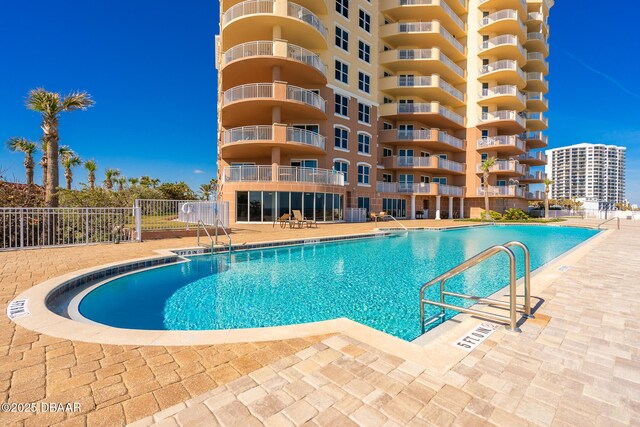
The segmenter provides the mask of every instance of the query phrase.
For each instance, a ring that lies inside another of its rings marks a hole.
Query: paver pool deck
[[[382,351],[366,343],[342,334],[281,341],[187,347],[150,347],[91,344],[50,337],[21,328],[4,316],[0,322],[0,402],[80,402],[79,413],[0,413],[0,425],[124,425],[128,423],[174,425],[358,425],[640,425],[640,226],[625,220],[621,230],[611,231],[575,256],[569,268],[547,275],[550,283],[538,292],[534,276],[534,295],[545,300],[536,313],[536,319],[523,323],[521,335],[498,330],[445,373]],[[109,262],[153,255],[153,250],[194,246],[195,239],[184,238],[129,244],[50,249],[0,253],[0,301],[4,311],[8,302],[25,290],[52,277]],[[283,230],[269,226],[248,226],[234,233],[234,243],[371,232],[372,224],[337,224],[302,230]],[[408,226],[448,226],[452,221],[402,221]]]

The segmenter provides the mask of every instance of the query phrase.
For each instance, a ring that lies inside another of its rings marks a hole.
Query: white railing
[[[464,149],[464,140],[455,137],[443,131],[439,131],[438,133],[438,137],[439,141],[443,142],[460,149]]]
[[[521,181],[532,180],[538,181],[542,181],[546,178],[546,174],[544,172],[538,171],[537,172],[524,175],[520,178]]]
[[[482,75],[491,73],[499,71],[504,71],[509,70],[516,71],[520,77],[524,80],[525,78],[525,74],[519,66],[516,60],[500,60],[480,67],[480,74]]]
[[[527,16],[528,20],[532,20],[541,21],[543,20],[543,14],[539,12],[529,12]]]
[[[0,227],[2,231],[2,238],[0,246],[0,251],[5,250],[44,247],[83,245],[98,243],[113,243],[138,241],[140,236],[136,232],[136,209],[131,207],[97,208],[7,208],[0,208]]]
[[[454,97],[460,100],[460,101],[464,101],[464,96],[463,92],[457,89],[447,82],[440,78],[439,83],[439,87]]]
[[[538,140],[542,141],[546,143],[548,141],[548,137],[545,135],[543,135],[541,131],[536,131],[534,132],[525,132],[520,135],[520,138],[526,140]]]
[[[544,34],[543,34],[539,32],[529,32],[531,33],[527,33],[527,39],[530,40],[539,40],[545,42],[546,42]]]
[[[546,58],[544,54],[540,52],[528,52],[527,55],[527,60],[530,61],[535,60],[546,61]]]
[[[398,29],[398,32],[402,33],[421,32],[433,32],[435,27],[432,22],[405,22],[401,23],[387,24],[390,25],[397,25]],[[448,41],[459,51],[463,54],[465,51],[464,46],[449,33],[444,27],[440,26],[439,33]]]
[[[544,81],[544,74],[541,72],[530,72],[526,73],[526,80],[536,80],[545,82]]]
[[[542,191],[537,190],[537,191],[526,192],[526,198],[530,200],[541,200],[544,198],[544,194]]]
[[[287,134],[286,138],[287,142],[294,142],[312,146],[320,148],[324,150],[326,143],[326,138],[318,133],[308,130],[291,127],[287,127]]]
[[[464,77],[464,71],[461,67],[456,64],[449,58],[441,52],[437,51],[433,49],[401,49],[397,51],[397,60],[409,60],[432,59],[438,59],[445,64],[457,74],[462,77]],[[435,54],[439,52],[438,56]]]
[[[441,25],[439,33],[448,41],[459,51],[464,54],[465,53],[465,49],[463,45],[451,34],[443,27]]]
[[[302,47],[288,43],[287,48],[287,56],[292,59],[305,63],[317,69],[324,74],[326,74],[326,68],[321,59],[320,56]]]
[[[431,103],[397,103],[397,113],[428,113],[432,112],[432,108]]]
[[[432,194],[432,184],[428,183],[414,183],[410,182],[406,183],[396,182],[382,182],[378,181],[376,184],[376,192],[389,193],[418,194]],[[460,187],[442,184],[437,184],[435,195],[442,195],[460,197],[463,195],[464,188]]]
[[[523,154],[518,157],[518,160],[522,161],[533,160],[537,160],[547,162],[547,156],[541,151],[539,151],[534,154],[533,153],[527,154]]]
[[[487,122],[503,120],[508,120],[515,121],[519,124],[524,127],[525,123],[524,118],[520,116],[518,112],[514,110],[499,110],[501,111],[487,112],[483,112],[481,115],[481,122]]]
[[[481,18],[480,25],[482,27],[490,24],[500,20],[509,19],[513,19],[518,20],[518,13],[516,10],[508,9],[504,9],[490,14]]]
[[[223,92],[223,105],[241,100],[255,98],[273,98],[273,84],[269,83],[255,83],[251,84],[247,84],[231,88]]]
[[[517,137],[513,136],[503,136],[497,136],[482,138],[479,139],[477,143],[477,148],[484,148],[500,146],[514,146],[523,151],[525,150],[525,143]]]
[[[464,170],[464,164],[450,160],[441,158],[438,158],[438,168],[458,172],[463,172]]]
[[[252,41],[235,46],[226,51],[223,56],[223,66],[240,59],[258,56],[275,56],[275,46],[277,42],[269,41]],[[318,55],[302,47],[291,44],[287,44],[287,57],[307,64],[319,70],[325,75],[326,69]]]
[[[520,173],[524,173],[524,166],[519,164],[518,161],[508,160],[499,160],[488,170],[491,172],[512,171]],[[477,165],[477,172],[483,172],[481,165]]]
[[[288,3],[287,11],[287,15],[290,17],[296,18],[310,25],[318,31],[326,38],[326,30],[321,21],[315,14],[306,8],[297,4],[293,3]]]
[[[462,187],[448,185],[442,184],[438,184],[438,194],[448,196],[462,197],[464,188]]]
[[[326,108],[325,101],[320,95],[310,90],[305,89],[295,86],[287,85],[287,89],[286,94],[288,100],[292,100],[304,103],[319,109],[325,112]]]
[[[223,136],[223,144],[225,145],[239,142],[252,141],[271,141],[273,138],[273,127],[268,125],[264,126],[247,126],[229,129],[224,131]]]
[[[332,170],[312,168],[281,166],[276,167],[259,165],[243,165],[239,166],[229,166],[224,168],[223,178],[223,182],[272,182],[311,183],[315,184],[344,186],[345,179],[343,173]],[[275,180],[273,175],[274,169],[277,175]]]
[[[431,76],[397,76],[397,83],[399,87],[410,87],[431,86],[432,84],[432,80]]]
[[[527,112],[525,116],[526,120],[534,120],[543,122],[546,126],[548,123],[548,119],[542,115],[544,114],[540,112]]]
[[[367,211],[366,208],[346,208],[346,214],[345,218],[347,223],[362,223],[367,221],[367,217],[366,215]]]
[[[223,27],[235,19],[248,15],[259,14],[274,14],[275,0],[248,0],[233,6],[224,13],[222,19],[222,25]]]
[[[224,202],[215,200],[211,201],[185,200],[143,199],[136,199],[134,206],[140,213],[139,228],[140,232],[149,231],[172,230],[195,230],[199,221],[211,226],[215,225],[217,220],[220,219],[226,228],[229,226],[229,202]]]
[[[400,6],[415,5],[440,5],[445,12],[453,19],[460,28],[464,29],[465,27],[463,22],[453,10],[446,4],[444,0],[397,0],[396,4],[399,4]]]
[[[521,91],[514,85],[499,85],[494,87],[481,90],[481,98],[489,98],[497,96],[511,95],[517,97],[523,104],[525,101],[525,97]]]
[[[507,45],[511,45],[517,47],[520,53],[525,57],[526,53],[524,49],[520,43],[517,36],[508,34],[497,36],[485,41],[482,41],[481,46],[481,51],[487,50],[495,47]]]
[[[543,92],[527,92],[526,95],[526,100],[529,101],[540,101],[544,103],[546,105],[548,104],[548,100],[545,99],[544,96]]]
[[[464,165],[460,163],[453,161],[441,158],[437,158],[437,166],[435,165],[432,157],[424,157],[402,156],[397,156],[397,165],[400,167],[430,167],[434,166],[438,168],[458,172],[462,172],[464,169]]]
[[[499,196],[524,197],[524,189],[511,184],[510,186],[489,186],[487,191],[488,195],[493,196]],[[477,188],[477,196],[484,196],[485,192],[485,188]]]
[[[464,125],[464,118],[460,115],[440,105],[439,110],[439,114],[448,119],[452,121],[461,125]]]

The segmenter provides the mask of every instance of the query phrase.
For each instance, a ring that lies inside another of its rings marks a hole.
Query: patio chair
[[[388,220],[390,216],[387,212],[383,211],[382,211],[378,214],[378,218],[379,218],[383,221],[384,221]]]
[[[302,215],[301,211],[297,210],[293,210],[294,220],[294,221],[301,229],[305,224],[309,229],[314,223],[317,228],[317,222],[314,220],[308,220]]]
[[[273,227],[275,227],[275,224],[278,222],[281,228],[285,228],[287,224],[291,221],[290,218],[290,214],[286,213],[287,214],[283,214],[281,217],[274,220]]]

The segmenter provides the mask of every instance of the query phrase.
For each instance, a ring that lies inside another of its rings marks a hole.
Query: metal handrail
[[[617,220],[617,229],[620,230],[620,219],[619,217],[615,217],[606,220],[598,225],[598,230],[600,230],[602,225],[603,225],[614,220]]]
[[[513,241],[500,245],[493,246],[468,259],[459,265],[424,284],[420,290],[420,318],[423,334],[426,325],[443,318],[445,314],[445,309],[449,309],[470,314],[490,320],[509,323],[508,330],[516,332],[520,332],[517,322],[516,315],[518,311],[522,312],[526,318],[533,318],[531,312],[530,251],[522,242]],[[447,280],[492,257],[502,251],[509,256],[509,270],[510,274],[509,293],[509,302],[445,291],[445,284]],[[470,308],[465,308],[445,303],[446,296],[468,299],[487,304],[509,309],[509,316],[500,315]],[[516,283],[516,260],[515,255],[509,247],[517,246],[523,249],[525,261],[524,291],[524,304],[517,304]],[[439,302],[426,299],[424,294],[428,288],[439,283],[440,285]],[[425,324],[425,303],[440,307],[440,313],[433,316]]]
[[[200,246],[200,226],[204,230],[206,234],[209,238],[211,242],[211,253],[214,254],[214,246],[218,244],[218,224],[221,226],[224,233],[227,237],[229,241],[229,254],[231,254],[232,246],[231,238],[225,229],[223,224],[219,217],[214,221],[215,231],[215,241],[207,230],[206,226],[202,220],[198,220],[197,225],[197,245]]]
[[[198,219],[197,224],[197,245],[200,246],[200,227],[202,224],[202,227],[209,238],[211,242],[211,246],[212,252],[213,254],[213,249],[214,243],[213,239],[207,229],[203,221]]]
[[[222,229],[224,233],[229,241],[229,254],[231,254],[232,248],[232,242],[231,238],[227,232],[224,227],[224,225],[220,219],[221,218],[217,218],[214,224],[215,226],[215,243],[218,244],[218,222],[222,228]],[[212,248],[212,253],[213,251],[213,246]]]
[[[408,231],[407,227],[405,226],[397,220],[394,216],[390,215],[386,215],[388,216],[401,226],[405,231]]]

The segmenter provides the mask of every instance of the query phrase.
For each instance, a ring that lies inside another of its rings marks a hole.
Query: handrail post
[[[516,275],[516,263],[515,256],[511,250],[508,250],[507,255],[508,253],[510,265],[510,293],[509,297],[510,317],[510,324],[507,330],[514,332],[521,332],[520,328],[517,325],[517,298]]]
[[[525,301],[524,308],[525,313],[524,314],[526,318],[535,318],[531,313],[531,284],[530,273],[531,269],[530,252],[527,246],[521,242],[517,241],[512,241],[504,244],[504,247],[517,246],[523,249],[524,255],[524,297]]]

